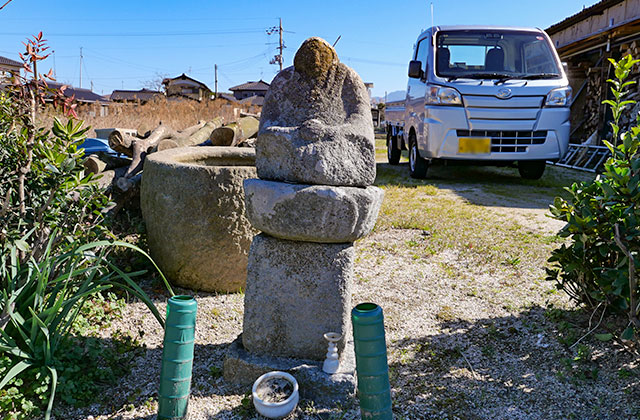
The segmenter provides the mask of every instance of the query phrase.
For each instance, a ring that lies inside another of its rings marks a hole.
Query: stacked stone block
[[[250,247],[242,340],[245,350],[255,354],[317,360],[323,360],[328,346],[322,335],[332,330],[348,337],[354,257],[354,241],[368,234],[374,226],[383,197],[383,191],[371,185],[375,179],[375,159],[374,136],[367,90],[357,74],[339,61],[335,50],[321,38],[310,38],[304,42],[296,54],[293,67],[284,70],[276,76],[265,99],[256,146],[256,168],[259,179],[251,179],[244,182],[247,217],[251,224],[262,233],[254,237]],[[339,345],[340,352],[344,347],[344,339]]]

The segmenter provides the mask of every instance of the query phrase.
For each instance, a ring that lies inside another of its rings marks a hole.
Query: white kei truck
[[[415,178],[426,178],[429,166],[435,161],[442,161],[446,164],[516,165],[523,179],[539,179],[544,173],[546,161],[558,161],[567,152],[570,130],[569,116],[572,92],[567,77],[566,71],[546,33],[536,28],[495,27],[491,26],[435,26],[419,34],[407,72],[409,76],[405,100],[387,103],[385,108],[388,160],[390,164],[398,164],[403,150],[409,150],[409,174]]]

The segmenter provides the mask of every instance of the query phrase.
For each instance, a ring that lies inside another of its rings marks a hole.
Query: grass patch
[[[524,253],[529,256],[527,260],[545,261],[547,253],[555,241],[538,235],[533,235],[523,226],[515,221],[505,218],[499,218],[494,214],[487,212],[483,206],[471,204],[461,198],[441,193],[439,189],[433,185],[415,185],[384,185],[385,197],[375,229],[381,231],[389,229],[415,229],[429,232],[421,242],[413,240],[405,244],[415,253],[422,247],[425,256],[432,255],[434,250],[454,249],[478,263],[507,267],[513,269],[521,267]]]

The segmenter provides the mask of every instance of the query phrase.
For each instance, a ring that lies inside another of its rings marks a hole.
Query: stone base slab
[[[313,401],[316,408],[335,408],[337,404],[343,404],[354,397],[356,386],[355,357],[352,339],[348,341],[341,356],[340,370],[332,375],[322,372],[322,362],[298,359],[250,354],[242,345],[242,334],[229,346],[223,366],[223,372],[225,381],[235,384],[244,385],[250,388],[255,380],[263,374],[275,370],[288,372],[298,380],[301,398]]]

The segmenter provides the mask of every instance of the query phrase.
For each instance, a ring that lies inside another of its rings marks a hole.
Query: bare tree
[[[153,78],[149,80],[142,82],[142,87],[151,90],[161,92],[164,90],[164,86],[162,83],[163,80],[168,77],[168,74],[163,74],[156,71]]]

